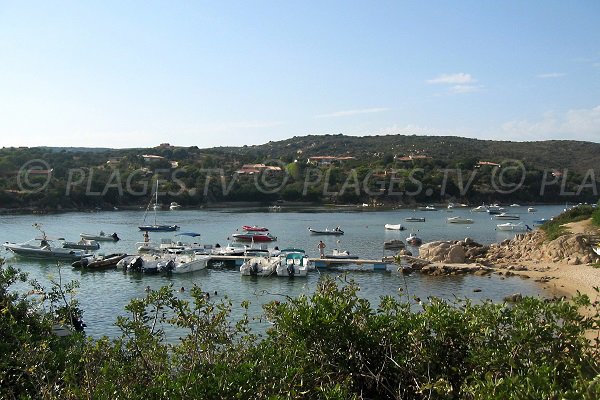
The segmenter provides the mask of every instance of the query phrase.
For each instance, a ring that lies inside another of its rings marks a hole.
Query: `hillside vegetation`
[[[358,137],[339,135],[309,135],[255,146],[207,148],[173,146],[165,144],[152,148],[129,149],[35,148],[0,148],[0,209],[34,209],[53,210],[128,207],[143,207],[148,204],[157,181],[162,204],[175,201],[188,208],[223,202],[247,201],[273,205],[275,201],[400,206],[407,205],[455,202],[472,204],[491,203],[572,203],[597,201],[599,184],[594,168],[600,165],[600,144],[574,141],[512,142],[490,141],[453,137],[404,136],[400,135]],[[342,157],[336,160],[314,160],[315,156]]]

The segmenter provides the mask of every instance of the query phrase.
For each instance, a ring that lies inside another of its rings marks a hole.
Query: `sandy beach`
[[[519,264],[527,267],[527,271],[512,271],[516,274],[528,276],[537,281],[552,295],[572,297],[578,292],[588,295],[592,301],[600,299],[594,287],[600,288],[600,267],[588,264],[570,265],[564,262],[555,263],[542,261],[524,261]],[[563,225],[573,234],[587,234],[596,235],[600,234],[600,230],[592,225],[590,219],[584,221],[571,223]]]

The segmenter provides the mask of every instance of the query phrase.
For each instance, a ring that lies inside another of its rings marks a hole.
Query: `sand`
[[[593,289],[595,287],[600,289],[600,267],[592,265],[568,265],[565,263],[557,263],[538,261],[525,261],[518,263],[527,267],[528,271],[513,271],[515,274],[526,275],[533,279],[547,281],[539,283],[548,291],[550,295],[573,297],[578,292],[588,295],[592,301],[596,300],[600,300],[600,294]],[[564,225],[572,234],[581,233],[595,235],[600,235],[600,229],[591,225],[591,219],[570,223]]]

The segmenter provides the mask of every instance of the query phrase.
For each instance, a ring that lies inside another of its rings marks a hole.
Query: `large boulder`
[[[423,245],[419,248],[419,256],[432,262],[459,263],[464,263],[465,259],[465,251],[462,245],[453,242],[443,241],[437,241],[435,242],[430,242]]]

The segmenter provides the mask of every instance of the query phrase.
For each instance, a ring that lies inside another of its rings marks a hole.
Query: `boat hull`
[[[179,230],[179,226],[175,225],[144,225],[138,227],[140,231],[155,232],[171,232]]]

